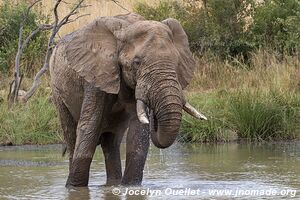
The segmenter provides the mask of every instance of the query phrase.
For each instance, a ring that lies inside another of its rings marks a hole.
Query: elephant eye
[[[138,67],[141,63],[141,59],[137,57],[136,56],[133,60],[132,64],[134,67]]]

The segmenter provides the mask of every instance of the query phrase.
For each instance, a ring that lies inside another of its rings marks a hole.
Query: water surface
[[[300,143],[294,142],[290,143],[262,144],[238,144],[234,143],[213,145],[188,145],[176,144],[165,150],[160,150],[152,146],[149,151],[144,173],[144,179],[142,187],[108,187],[104,186],[106,178],[104,160],[100,147],[95,155],[91,168],[89,187],[73,189],[68,189],[64,187],[68,172],[68,159],[61,157],[61,145],[5,147],[0,147],[0,199],[120,199],[300,199]],[[124,170],[125,156],[125,145],[122,144],[122,165]]]

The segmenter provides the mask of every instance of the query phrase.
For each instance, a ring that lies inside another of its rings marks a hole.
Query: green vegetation
[[[300,74],[299,61],[297,57],[286,57],[285,61],[281,62],[277,60],[275,55],[260,51],[253,55],[251,61],[251,70],[246,68],[238,67],[234,63],[223,62],[218,58],[207,60],[210,56],[199,59],[199,68],[194,79],[189,88],[188,97],[189,101],[210,118],[208,121],[199,121],[185,115],[183,119],[181,135],[180,140],[191,142],[215,142],[230,141],[238,139],[244,139],[252,141],[270,141],[281,140],[300,139]]]
[[[280,53],[282,57],[286,53],[289,55],[291,55],[299,52],[300,48],[300,28],[299,24],[300,16],[300,1],[296,0],[267,0],[263,6],[259,6],[255,7],[254,11],[253,19],[253,23],[251,27],[252,39],[256,45],[262,47],[266,47]]]
[[[15,57],[17,52],[20,24],[23,19],[23,14],[26,9],[26,4],[21,4],[17,6],[9,0],[4,0],[0,8],[0,73],[7,74],[14,64]],[[44,53],[47,46],[47,35],[45,32],[36,35],[24,51],[22,60],[23,66],[21,65],[22,73],[26,75],[32,75],[35,71],[34,67],[40,66],[43,61]],[[44,21],[47,19],[39,13],[31,12],[30,11],[27,22],[24,27],[24,36],[22,37],[27,37],[31,32],[37,28],[39,23]]]
[[[231,121],[232,127],[236,130],[239,137],[242,138],[247,138],[255,140],[289,139],[295,138],[297,122],[297,114],[299,114],[300,103],[299,96],[294,98],[294,95],[287,92],[282,92],[281,94],[270,92],[266,94],[244,92],[240,92],[237,94],[232,96],[229,103],[229,120]]]
[[[241,139],[245,139],[253,141],[269,141],[299,139],[300,133],[300,127],[299,123],[300,115],[300,96],[293,93],[285,92],[278,93],[270,91],[265,93],[256,91],[252,93],[248,91],[238,91],[226,92],[222,91],[218,93],[208,93],[192,95],[189,99],[194,105],[205,113],[209,117],[208,121],[200,122],[186,115],[184,116],[182,126],[181,140],[191,142],[223,142]]]
[[[182,128],[179,140],[183,142],[224,142],[241,139],[252,141],[266,141],[300,139],[300,66],[299,61],[300,39],[299,35],[300,7],[300,2],[296,0],[267,0],[263,3],[256,4],[251,0],[242,1],[230,0],[206,0],[206,6],[196,6],[197,1],[184,0],[182,4],[177,1],[161,1],[155,8],[143,3],[137,4],[135,11],[150,19],[160,21],[169,17],[177,18],[182,24],[188,35],[192,49],[197,57],[198,65],[195,76],[186,93],[190,103],[203,112],[210,119],[206,121],[198,121],[185,114],[182,121]],[[8,88],[8,77],[11,73],[16,52],[19,24],[24,6],[13,6],[6,1],[0,8],[0,143],[26,144],[31,143],[53,143],[62,141],[57,115],[53,105],[50,101],[51,93],[46,76],[40,90],[26,105],[20,104],[8,110],[6,99]],[[21,89],[28,88],[33,73],[40,66],[45,46],[44,33],[35,38],[24,54],[22,62],[22,73],[26,75]],[[25,28],[27,33],[35,28],[39,20],[45,20],[41,14],[31,13],[29,22]]]
[[[17,105],[9,109],[6,102],[0,103],[0,143],[6,144],[10,143],[15,144],[39,144],[56,143],[62,141],[60,134],[59,135],[60,130],[56,111],[49,98],[50,96],[50,89],[41,89],[26,105],[22,104]]]
[[[199,67],[188,93],[189,100],[209,117],[209,121],[201,122],[184,115],[180,140],[191,142],[209,142],[226,141],[238,139],[245,139],[258,141],[267,140],[279,140],[299,138],[300,134],[299,115],[300,102],[299,85],[300,73],[298,56],[300,48],[299,26],[300,16],[300,2],[296,0],[266,0],[261,3],[251,0],[240,1],[232,0],[218,0],[192,1],[186,0],[181,3],[175,0],[161,2],[155,6],[150,6],[145,3],[138,3],[134,10],[148,19],[161,21],[169,17],[175,18],[180,21],[188,36],[192,50],[199,58]]]
[[[210,92],[201,94],[198,93],[192,94],[188,96],[189,102],[208,117],[208,121],[200,121],[186,114],[183,117],[182,122],[181,133],[178,141],[185,142],[218,142],[223,141],[223,142],[235,139],[236,138],[234,132],[232,132],[228,126],[227,122],[226,113],[226,98],[219,93]]]
[[[271,50],[277,53],[282,60],[284,54],[293,55],[297,53],[300,48],[299,26],[300,14],[300,2],[297,0],[266,0],[262,3],[258,3],[254,0],[246,0],[242,1],[232,0],[213,0],[197,1],[185,0],[181,3],[175,0],[168,1],[164,0],[155,6],[150,6],[145,3],[138,3],[134,10],[148,19],[161,21],[169,17],[175,18],[180,21],[188,35],[191,47],[194,52],[198,54],[210,51],[224,60],[233,60],[237,59],[241,62],[247,62],[250,58],[252,53],[256,51],[260,48]],[[199,2],[206,2],[204,5],[200,6]]]

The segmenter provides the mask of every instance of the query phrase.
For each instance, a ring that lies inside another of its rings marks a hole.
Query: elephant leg
[[[129,129],[127,134],[126,145],[126,163],[124,175],[122,179],[122,185],[139,185],[142,183],[144,166],[145,164],[149,146],[149,133],[150,135],[149,125],[141,124],[137,118],[136,116],[130,120]]]
[[[122,175],[121,163],[120,154],[120,145],[122,138],[123,135],[107,132],[101,134],[100,142],[105,159],[106,171],[107,176],[106,185],[117,185],[121,183]]]
[[[103,117],[104,109],[109,106],[104,107],[104,103],[107,97],[105,93],[98,90],[90,86],[86,86],[84,94],[84,99],[82,105],[80,117],[77,127],[76,133],[77,135],[74,153],[73,156],[72,164],[66,186],[75,186],[79,187],[88,185],[89,177],[89,173],[90,167],[95,150],[98,142],[100,138],[100,131],[101,125],[103,121]]]
[[[59,115],[60,122],[63,132],[64,140],[66,144],[68,153],[69,153],[69,170],[70,172],[72,161],[72,159],[75,147],[76,137],[76,130],[77,124],[70,112],[66,106],[63,102],[59,95],[56,94],[54,90],[53,93],[53,97],[54,103],[57,108]]]

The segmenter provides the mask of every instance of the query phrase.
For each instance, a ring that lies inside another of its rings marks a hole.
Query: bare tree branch
[[[55,5],[54,8],[54,13],[55,21],[54,26],[56,27],[59,21],[58,14],[58,7],[62,0],[57,0]]]
[[[78,4],[76,3],[69,3],[71,2],[62,1],[62,3],[69,5],[77,6],[76,5]],[[92,6],[93,5],[81,5],[81,8],[84,8]]]
[[[34,2],[28,7],[26,15],[28,18],[29,14],[29,13],[33,6],[34,6],[38,3],[42,1],[43,0],[37,0]]]
[[[23,19],[20,24],[19,36],[18,45],[18,49],[15,60],[15,67],[14,80],[10,84],[10,89],[8,97],[9,101],[9,105],[18,101],[18,93],[21,83],[22,79],[22,75],[20,75],[20,61],[24,50],[33,37],[41,31],[52,30],[48,41],[47,50],[45,56],[44,62],[42,67],[36,75],[32,85],[22,98],[23,102],[27,102],[30,97],[35,93],[40,83],[41,76],[47,71],[49,67],[49,63],[53,48],[55,46],[54,41],[56,36],[61,28],[65,25],[73,22],[80,18],[88,15],[89,14],[80,15],[73,19],[71,17],[78,14],[80,8],[84,8],[90,5],[82,5],[85,0],[81,0],[77,3],[74,3],[74,8],[70,10],[71,11],[60,20],[59,18],[58,9],[61,3],[68,3],[62,0],[56,0],[53,10],[54,21],[51,25],[49,24],[41,24],[24,39],[23,36],[23,30],[26,23],[28,19],[31,9],[38,3],[43,0],[35,0],[26,10],[23,14]]]
[[[90,16],[90,14],[85,14],[81,15],[73,19],[69,19],[69,20],[66,24],[72,23],[73,22],[81,18],[86,16]]]
[[[128,9],[121,5],[119,1],[115,0],[110,0],[113,2],[118,6],[123,9],[130,13],[132,12],[128,10]]]
[[[26,46],[31,39],[38,33],[41,31],[48,30],[49,30],[53,28],[53,26],[48,24],[43,24],[45,25],[41,25],[36,29],[27,37],[23,43],[21,49],[22,47],[22,52]]]
[[[78,9],[80,9],[82,5],[82,3],[86,0],[80,0],[77,4],[69,13],[70,14],[68,14],[60,21],[58,25],[58,29],[59,29],[69,21],[70,17],[77,14]]]
[[[19,34],[18,47],[18,48],[15,60],[15,68],[14,79],[10,86],[10,89],[8,98],[9,102],[8,100],[9,105],[11,105],[16,102],[18,101],[18,94],[19,88],[21,83],[20,83],[22,79],[20,75],[20,63],[21,57],[23,53],[24,47],[26,44],[24,46],[23,37],[23,33],[24,27],[28,18],[31,8],[36,4],[42,1],[40,0],[35,0],[23,13],[23,19],[20,24]],[[34,33],[32,37],[28,38],[26,38],[25,42],[28,43],[28,41],[37,33]]]
[[[52,31],[51,35],[48,41],[48,45],[46,54],[43,66],[40,70],[36,75],[34,79],[34,81],[31,87],[26,93],[23,99],[26,103],[30,97],[35,93],[40,83],[41,76],[47,71],[49,67],[49,63],[52,52],[54,45],[54,41],[55,37],[63,25],[73,22],[81,17],[88,16],[86,15],[81,15],[74,19],[70,19],[70,17],[79,13],[78,11],[81,7],[82,9],[82,3],[86,0],[80,0],[72,10],[61,20],[59,20],[58,13],[58,9],[59,5],[64,1],[61,0],[57,0],[53,11],[55,19],[53,26],[51,26],[52,30]],[[46,28],[50,28],[50,25],[49,27]]]
[[[27,102],[31,96],[35,93],[41,81],[41,76],[47,71],[49,67],[49,63],[52,52],[55,45],[54,40],[58,33],[61,28],[65,25],[73,22],[85,16],[87,16],[90,14],[85,14],[78,16],[73,19],[70,19],[79,13],[79,9],[84,8],[91,6],[92,5],[83,5],[84,0],[80,0],[76,3],[70,3],[63,0],[56,0],[53,10],[54,21],[52,25],[47,24],[41,25],[33,31],[27,36],[25,40],[23,40],[23,32],[24,26],[28,18],[30,12],[34,5],[35,5],[43,0],[36,0],[29,6],[24,14],[23,20],[20,25],[19,37],[18,46],[18,50],[15,61],[15,77],[14,81],[10,85],[10,92],[9,90],[10,95],[9,99],[15,103],[18,99],[18,92],[22,80],[22,76],[20,76],[20,61],[24,50],[28,44],[35,35],[41,31],[51,30],[51,34],[48,41],[47,51],[46,52],[44,62],[42,67],[36,75],[33,83],[29,90],[25,94],[22,98],[23,102]],[[66,15],[60,20],[59,18],[58,9],[61,3],[74,5],[73,9]],[[130,13],[130,11],[123,6],[116,0],[110,0],[115,3],[115,4]]]

